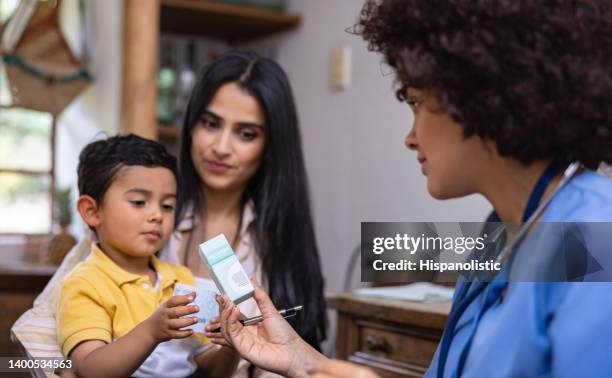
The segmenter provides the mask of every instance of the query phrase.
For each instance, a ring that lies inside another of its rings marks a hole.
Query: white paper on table
[[[420,282],[399,286],[386,287],[364,288],[356,289],[353,293],[360,296],[376,297],[390,299],[425,302],[438,301],[447,301],[452,299],[454,291],[455,289],[426,282]]]

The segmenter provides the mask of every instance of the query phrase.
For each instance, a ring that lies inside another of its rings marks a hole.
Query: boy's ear
[[[81,217],[85,223],[89,226],[94,228],[100,226],[101,222],[98,205],[95,199],[88,195],[82,195],[78,198],[77,205],[77,209]]]

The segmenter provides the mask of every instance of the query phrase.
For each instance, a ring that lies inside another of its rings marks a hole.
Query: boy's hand
[[[199,311],[198,305],[187,305],[194,300],[196,292],[186,295],[179,295],[171,297],[168,301],[161,305],[155,313],[146,320],[148,328],[156,341],[160,343],[172,339],[186,338],[193,334],[193,331],[189,329],[185,330],[180,329],[192,325],[198,322],[197,317],[188,317],[182,318],[183,316],[195,313]]]

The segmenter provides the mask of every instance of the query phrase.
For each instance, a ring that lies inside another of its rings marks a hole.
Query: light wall
[[[426,184],[415,155],[404,146],[404,139],[412,124],[412,114],[407,105],[398,102],[394,95],[392,75],[386,74],[389,70],[381,65],[381,56],[367,50],[367,45],[360,37],[344,31],[356,22],[363,2],[354,0],[289,0],[289,11],[304,16],[300,29],[279,38],[278,59],[289,75],[295,94],[300,117],[307,168],[309,176],[317,236],[328,290],[333,291],[341,290],[350,251],[360,242],[360,221],[482,221],[491,207],[479,196],[443,201],[433,200],[426,191]],[[348,89],[340,92],[332,91],[329,83],[331,54],[334,48],[348,46],[352,53],[352,81]]]
[[[88,143],[103,134],[114,135],[119,131],[120,121],[121,50],[122,14],[122,0],[92,1],[85,1],[85,29],[81,28],[77,0],[64,0],[62,5],[61,24],[69,43],[77,54],[85,53],[90,57],[88,66],[94,77],[94,81],[84,91],[58,118],[56,146],[56,173],[57,185],[64,187],[69,186],[73,188],[72,195],[74,203],[78,192],[76,186],[76,170],[79,152]],[[84,224],[75,212],[71,229],[74,235],[80,235]],[[83,49],[83,39],[87,41],[88,49]]]

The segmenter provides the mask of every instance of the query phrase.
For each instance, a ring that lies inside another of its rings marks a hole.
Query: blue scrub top
[[[612,377],[612,282],[537,283],[525,282],[510,282],[504,301],[498,301],[485,312],[480,320],[463,369],[462,377]],[[591,171],[585,171],[574,178],[558,192],[543,214],[541,222],[612,222],[612,180]],[[485,296],[482,292],[469,306],[460,318],[454,330],[445,329],[445,332],[455,332],[445,366],[444,377],[455,377],[459,358],[468,340],[473,319],[478,312]],[[606,266],[612,257],[612,244],[595,252]],[[425,377],[432,378],[437,376],[439,345]],[[457,289],[465,283],[457,282]]]

